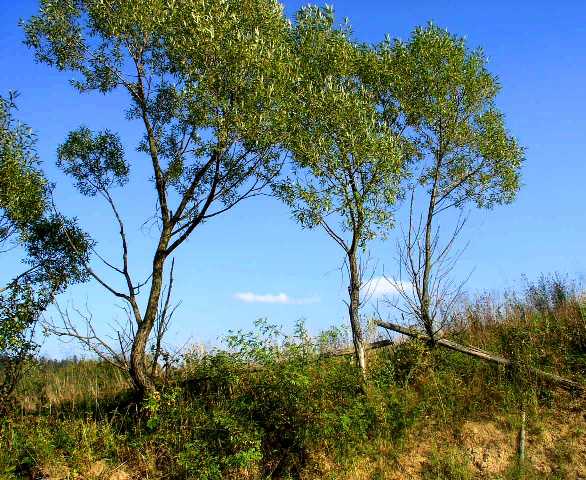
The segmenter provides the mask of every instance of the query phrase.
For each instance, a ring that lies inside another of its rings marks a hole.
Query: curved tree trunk
[[[166,254],[165,250],[168,242],[168,234],[164,231],[161,235],[161,240],[153,261],[152,280],[148,301],[144,317],[138,324],[137,330],[134,338],[130,358],[130,367],[129,372],[135,389],[140,396],[143,396],[154,390],[155,386],[154,382],[149,373],[146,360],[146,350],[149,338],[156,320],[159,302],[163,286],[163,280],[164,262],[166,258]]]

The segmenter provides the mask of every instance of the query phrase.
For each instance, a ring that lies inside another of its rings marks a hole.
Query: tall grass
[[[558,392],[529,375],[528,366],[537,366],[583,382],[586,378],[586,319],[583,299],[572,284],[551,276],[528,286],[522,294],[509,294],[499,301],[485,296],[462,305],[450,336],[460,341],[512,358],[515,368],[506,370],[457,353],[438,348],[431,350],[419,341],[401,341],[390,347],[370,352],[368,387],[365,392],[352,358],[322,355],[345,342],[338,329],[326,332],[318,339],[311,339],[300,324],[293,335],[285,335],[279,328],[260,321],[252,332],[234,332],[227,337],[227,350],[186,355],[165,386],[140,405],[134,405],[128,393],[129,383],[123,374],[107,364],[95,361],[39,362],[18,391],[18,409],[12,417],[3,419],[0,432],[0,477],[92,478],[89,467],[105,461],[111,470],[123,470],[137,478],[217,479],[224,478],[382,478],[393,469],[415,433],[436,431],[456,432],[465,421],[501,418],[514,431],[519,408],[527,410],[531,428],[536,428],[539,419],[571,403],[566,393]],[[420,478],[473,478],[466,455],[448,444],[432,448]],[[361,461],[371,466],[367,473],[348,475],[344,472],[356,471]],[[556,462],[569,461],[562,456]]]
[[[16,393],[16,400],[22,412],[29,413],[64,412],[95,409],[99,411],[101,403],[109,401],[129,389],[130,384],[125,374],[109,364],[101,361],[72,359],[59,361],[41,359],[32,366],[20,385]]]

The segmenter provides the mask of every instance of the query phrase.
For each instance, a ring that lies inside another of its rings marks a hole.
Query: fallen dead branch
[[[438,345],[486,361],[508,367],[512,366],[513,362],[505,358],[480,349],[475,347],[462,345],[448,339],[443,338],[434,342]],[[543,370],[532,367],[528,368],[537,376],[566,390],[575,393],[584,393],[586,387],[582,384]],[[427,342],[432,340],[426,335],[421,333],[397,324],[376,320],[374,323],[380,327],[400,333],[407,336]]]

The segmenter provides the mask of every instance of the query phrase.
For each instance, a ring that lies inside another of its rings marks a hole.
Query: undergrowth
[[[553,415],[568,398],[532,376],[528,367],[537,367],[583,382],[586,377],[586,314],[580,295],[569,285],[554,277],[528,286],[524,296],[508,295],[500,303],[487,297],[463,305],[449,337],[507,357],[514,361],[514,368],[507,370],[443,348],[431,349],[421,342],[399,340],[391,347],[370,352],[367,385],[364,389],[352,357],[326,355],[345,342],[343,332],[335,328],[312,340],[300,323],[292,336],[261,320],[252,332],[232,332],[225,338],[227,349],[186,356],[165,385],[139,405],[133,402],[127,378],[108,363],[93,361],[38,362],[19,388],[14,414],[0,420],[0,478],[94,478],[89,466],[105,461],[110,470],[124,476],[102,478],[251,479],[276,478],[410,478],[384,476],[394,468],[400,469],[400,457],[421,431],[455,432],[465,421],[500,418],[510,431],[515,431],[518,412],[523,408],[533,426],[545,415]],[[419,470],[420,479],[476,479],[469,454],[447,443],[432,449]],[[572,460],[572,449],[551,457],[550,478],[562,478]],[[378,465],[377,473],[346,475],[367,463]],[[512,465],[499,478],[517,478]]]

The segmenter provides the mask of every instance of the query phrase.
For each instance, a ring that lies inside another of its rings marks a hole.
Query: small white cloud
[[[382,276],[374,277],[373,278],[362,286],[362,291],[365,298],[371,297],[372,298],[376,298],[384,296],[390,296],[399,294],[401,289],[406,293],[408,293],[414,288],[410,282],[391,280]]]
[[[298,299],[292,298],[285,293],[271,294],[256,294],[252,292],[240,292],[234,294],[234,298],[245,303],[259,303],[282,304],[294,304],[298,305],[315,303],[319,302],[319,298],[315,297],[302,298]]]

